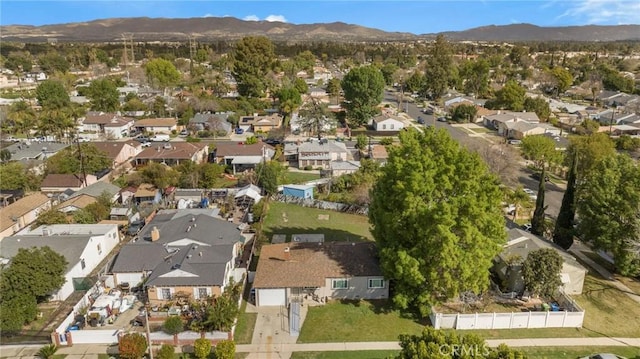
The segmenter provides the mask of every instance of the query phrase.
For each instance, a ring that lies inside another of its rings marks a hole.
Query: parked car
[[[147,141],[148,142],[143,142],[141,143],[141,147],[146,148],[146,147],[150,147],[151,146],[151,142]]]
[[[235,134],[243,134],[244,132],[245,131],[241,128],[236,128],[235,130]]]
[[[150,138],[147,136],[140,135],[135,138],[135,140],[141,143],[149,142]]]
[[[166,134],[156,134],[156,135],[150,138],[149,140],[153,142],[169,142],[170,140],[170,135]]]
[[[541,175],[542,174],[538,172],[534,172],[531,176],[533,179],[540,180]],[[548,175],[545,175],[545,182],[550,182],[550,179]]]
[[[90,142],[90,139],[83,137],[78,137],[77,140],[77,142],[83,143],[88,142]]]
[[[526,188],[524,188],[523,191],[529,195],[529,196],[532,200],[536,200],[537,198],[537,192],[534,191],[530,189]]]
[[[513,139],[509,140],[508,139],[508,143],[512,145],[519,145],[523,142],[521,140]]]
[[[596,354],[585,357],[579,358],[582,359],[628,359],[626,358],[615,354],[607,353],[599,353],[601,354]]]
[[[180,131],[179,135],[182,136],[187,136],[189,134],[188,131],[189,130],[184,129]]]
[[[437,121],[442,122],[447,122],[447,121],[446,117],[440,116],[442,117],[438,117],[437,120]]]
[[[425,122],[423,118],[421,117],[423,116],[418,116],[417,122],[420,124],[424,124]]]
[[[9,136],[6,140],[6,141],[13,142],[19,142],[22,140],[13,136]]]
[[[527,223],[522,226],[522,227],[525,231],[530,232],[532,227],[530,223]]]
[[[144,225],[144,223],[140,221],[136,221],[138,222],[132,222],[129,226],[127,230],[127,234],[128,234],[131,236],[133,236],[137,234],[141,230]]]

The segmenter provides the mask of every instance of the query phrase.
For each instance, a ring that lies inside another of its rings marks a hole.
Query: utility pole
[[[80,164],[82,176],[82,180],[85,187],[88,185],[87,182],[87,178],[86,169],[84,163],[84,157],[82,153],[82,147],[81,145],[78,137],[75,138],[77,144],[79,160],[80,160]]]
[[[145,308],[145,317],[146,333],[149,351],[149,358],[152,359],[153,359],[153,353],[152,344],[150,336],[149,319],[148,310],[149,309]]]
[[[193,73],[194,63],[193,64],[195,56],[196,58],[197,48],[197,43],[195,39],[195,35],[191,34],[190,36],[189,34],[189,45],[190,65],[190,73]]]

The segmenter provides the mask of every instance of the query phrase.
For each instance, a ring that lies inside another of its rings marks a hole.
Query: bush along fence
[[[315,208],[340,212],[345,213],[367,216],[368,214],[368,207],[334,202],[323,201],[314,199],[294,197],[295,196],[286,196],[282,194],[278,194],[271,197],[272,200],[285,203],[295,204],[304,207]]]

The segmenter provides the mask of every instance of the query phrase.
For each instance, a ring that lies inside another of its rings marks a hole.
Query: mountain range
[[[173,18],[115,18],[73,23],[37,26],[25,25],[14,25],[0,26],[1,41],[42,42],[52,38],[62,42],[106,42],[119,41],[125,36],[131,36],[136,41],[184,41],[194,36],[199,41],[233,40],[247,36],[264,35],[275,41],[404,41],[433,39],[437,34],[417,34],[384,31],[377,29],[339,22],[308,24],[297,24],[263,21],[246,21],[231,17]],[[604,41],[621,41],[625,40],[640,41],[640,25],[542,27],[529,24],[512,24],[510,25],[480,27],[462,31],[440,33],[450,40],[459,41]]]

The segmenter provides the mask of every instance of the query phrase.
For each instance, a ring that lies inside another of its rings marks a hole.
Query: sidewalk
[[[628,287],[621,282],[616,279],[613,274],[603,267],[582,253],[582,251],[593,251],[582,243],[578,241],[574,241],[574,243],[568,252],[570,252],[581,260],[607,280],[614,286],[633,300],[639,304],[640,304],[640,296]]]

